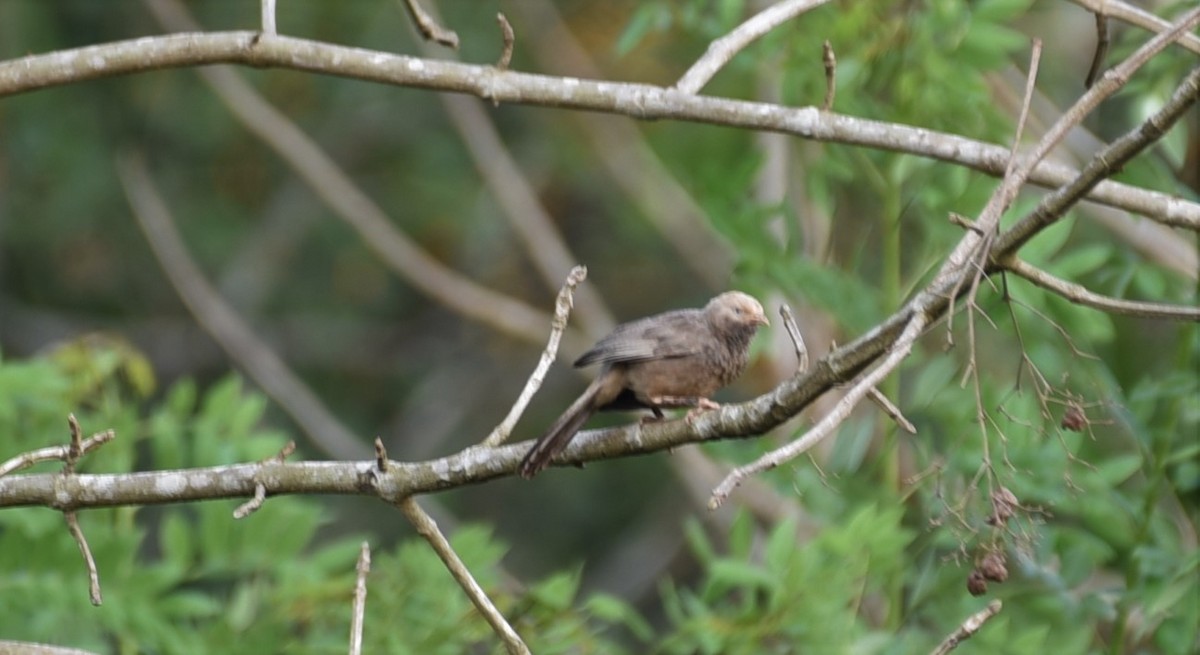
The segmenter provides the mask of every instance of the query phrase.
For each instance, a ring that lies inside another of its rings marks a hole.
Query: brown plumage
[[[760,303],[747,294],[732,290],[715,297],[702,309],[675,310],[619,325],[575,362],[576,368],[600,363],[598,375],[578,399],[550,426],[521,462],[518,473],[528,479],[548,466],[552,458],[564,448],[594,412],[612,409],[650,409],[657,418],[662,416],[661,408],[678,407],[717,407],[708,397],[738,377],[747,365],[749,343],[759,327],[769,324]]]

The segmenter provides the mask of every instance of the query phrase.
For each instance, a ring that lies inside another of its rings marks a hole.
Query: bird
[[[758,329],[769,324],[761,304],[751,296],[739,291],[729,291],[712,298],[703,308],[674,310],[618,325],[573,363],[576,368],[599,364],[598,374],[582,394],[546,430],[521,461],[518,471],[522,478],[531,478],[549,465],[553,457],[562,451],[595,411],[650,409],[657,420],[663,417],[662,409],[689,407],[696,411],[720,407],[708,397],[739,377],[747,365],[749,346]]]

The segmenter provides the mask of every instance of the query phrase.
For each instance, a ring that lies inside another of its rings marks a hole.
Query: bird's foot
[[[685,419],[688,423],[692,423],[696,417],[705,412],[720,408],[720,404],[707,398],[698,398],[694,407],[687,412]]]

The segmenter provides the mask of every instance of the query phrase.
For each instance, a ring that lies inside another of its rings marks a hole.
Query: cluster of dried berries
[[[1008,576],[1005,556],[1002,551],[989,547],[969,575],[967,581],[968,592],[977,597],[987,592],[989,581],[1004,582]],[[1005,487],[999,487],[991,493],[992,512],[986,520],[986,524],[999,528],[1004,527],[1009,519],[1013,517],[1021,504],[1015,495]]]
[[[987,592],[987,581],[1000,582],[1006,581],[1008,574],[1006,563],[1006,558],[1002,551],[989,550],[969,574],[967,582],[968,591],[974,596],[978,596]]]

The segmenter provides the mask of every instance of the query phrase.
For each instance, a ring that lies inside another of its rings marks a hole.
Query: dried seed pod
[[[980,596],[987,592],[988,587],[987,582],[983,574],[977,568],[969,574],[967,581],[967,587],[970,594],[974,596]]]
[[[1067,408],[1059,425],[1064,429],[1077,432],[1082,431],[1089,423],[1083,410],[1077,403],[1072,402]]]
[[[1006,567],[1006,559],[1003,553],[999,551],[991,551],[986,554],[976,569],[985,579],[997,582],[1004,582],[1008,576],[1008,571]]]
[[[991,493],[991,499],[993,510],[992,515],[988,517],[987,522],[989,525],[1000,526],[1005,525],[1008,519],[1012,517],[1015,513],[1016,509],[1020,507],[1019,501],[1013,493],[1005,487],[1000,487]]]

